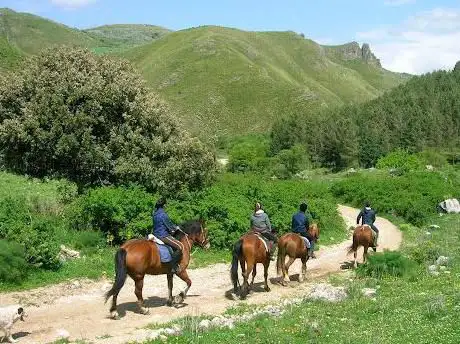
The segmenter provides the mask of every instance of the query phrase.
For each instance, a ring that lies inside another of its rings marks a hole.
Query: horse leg
[[[134,278],[135,284],[135,294],[138,300],[137,302],[139,309],[140,313],[146,315],[150,313],[149,309],[144,307],[144,302],[142,294],[142,292],[144,281],[144,277],[145,276],[141,275],[140,276],[136,276],[135,280]]]
[[[363,259],[363,263],[366,263],[368,254],[368,246],[364,246]]]
[[[290,280],[288,271],[291,265],[294,263],[295,259],[295,258],[289,256],[289,259],[285,266],[285,274],[284,278],[288,281]]]
[[[357,266],[357,249],[354,249],[354,256],[353,267],[356,268]]]
[[[250,261],[247,261],[247,268],[243,273],[243,285],[241,294],[241,298],[244,299],[247,295],[249,291],[249,285],[248,280],[250,272],[254,269],[254,262]]]
[[[173,285],[173,274],[169,273],[167,274],[168,290],[168,298],[167,305],[169,306],[173,306],[174,304],[172,293]]]
[[[256,265],[254,265],[254,267],[252,271],[252,280],[250,285],[250,289],[253,289],[254,284],[254,280],[257,272],[256,269]]]
[[[264,265],[264,290],[267,292],[271,291],[268,285],[268,270],[270,263],[270,257],[268,257],[268,258]],[[254,268],[255,270],[255,267]]]
[[[192,284],[191,280],[190,279],[186,270],[182,270],[177,276],[183,280],[187,285],[185,289],[178,294],[174,299],[174,302],[177,303],[182,303],[185,299],[190,288]]]
[[[299,282],[302,283],[304,280],[305,282],[306,275],[306,271],[307,269],[306,264],[309,258],[308,253],[306,256],[301,258],[302,266],[301,270],[301,274],[299,278]]]

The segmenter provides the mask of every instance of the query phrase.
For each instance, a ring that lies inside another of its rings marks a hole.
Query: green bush
[[[431,165],[438,168],[441,168],[449,164],[446,156],[443,154],[433,149],[427,149],[417,154],[417,156],[421,162],[422,161],[424,165]]]
[[[381,279],[388,276],[395,277],[402,277],[411,273],[415,268],[415,263],[397,251],[386,251],[382,253],[377,253],[369,256],[367,263],[359,266],[356,271],[358,276],[376,278]]]
[[[47,269],[57,269],[60,265],[58,258],[59,248],[59,244],[56,239],[55,230],[61,224],[56,217],[36,214],[31,215],[30,209],[24,199],[8,197],[0,201],[0,237],[21,244],[25,250],[25,255],[27,262],[37,267],[41,267]]]
[[[173,222],[177,223],[202,217],[206,220],[212,246],[217,249],[230,248],[241,235],[249,230],[249,218],[256,200],[262,202],[271,219],[273,226],[281,233],[288,231],[290,227],[291,217],[301,201],[307,200],[310,211],[317,216],[314,220],[318,222],[323,233],[329,234],[324,241],[327,242],[329,236],[339,239],[345,236],[344,226],[336,208],[336,203],[327,190],[327,186],[320,183],[306,183],[298,181],[272,181],[252,174],[241,175],[227,174],[220,177],[214,185],[202,191],[191,194],[187,198],[180,201],[172,200],[168,202],[167,210]],[[99,230],[114,237],[116,243],[138,236],[142,236],[151,231],[152,224],[151,215],[157,196],[150,194],[139,188],[105,187],[92,190],[75,201],[71,206],[67,215],[72,228],[79,230]]]
[[[333,184],[331,188],[332,194],[340,199],[345,203],[354,205],[358,207],[362,207],[364,201],[369,200],[376,211],[381,214],[385,213],[403,217],[410,223],[417,226],[423,225],[432,216],[436,214],[436,207],[438,203],[447,198],[455,197],[459,197],[460,182],[455,175],[450,176],[443,173],[415,172],[409,172],[402,176],[394,177],[384,174],[375,172],[366,174],[362,173],[354,174],[344,179]]]
[[[267,158],[268,146],[267,140],[264,136],[258,135],[252,135],[254,136],[235,138],[232,142],[228,143],[228,149],[229,159],[228,170],[231,172],[252,172],[261,174],[266,173],[266,169],[270,160]]]
[[[0,151],[1,163],[5,168],[19,173],[40,177],[48,176],[52,177],[61,176],[76,182],[79,186],[138,183],[148,189],[177,194],[190,189],[199,189],[211,180],[215,169],[215,162],[213,153],[198,140],[190,137],[164,103],[154,94],[150,92],[141,78],[127,62],[104,55],[98,57],[86,50],[62,47],[47,49],[38,56],[32,58],[18,71],[6,75],[0,84]]]
[[[69,207],[67,215],[71,229],[83,231],[101,231],[107,236],[113,236],[115,244],[132,238],[142,236],[149,232],[151,228],[151,215],[155,202],[155,197],[139,187],[103,187],[90,190],[84,195],[79,198]]]
[[[421,165],[421,162],[416,155],[412,154],[405,150],[399,149],[393,152],[392,152],[385,156],[378,159],[376,166],[377,168],[382,169],[386,168],[391,169],[395,169],[403,173],[415,170],[420,169]]]
[[[11,242],[4,240],[0,240],[0,282],[15,283],[19,283],[25,279],[27,275],[28,267],[25,257],[24,250],[19,244]]]

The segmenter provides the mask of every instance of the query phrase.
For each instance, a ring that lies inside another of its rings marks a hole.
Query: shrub
[[[89,185],[138,183],[150,190],[159,190],[176,194],[186,190],[202,188],[212,177],[215,166],[214,156],[202,143],[188,135],[168,109],[155,94],[151,94],[140,77],[127,62],[106,56],[97,56],[86,50],[64,47],[48,49],[38,56],[32,58],[18,71],[7,75],[0,85],[0,148],[1,162],[6,168],[20,173],[39,177],[48,176],[63,176],[83,186]]]
[[[233,142],[229,143],[229,159],[228,170],[232,172],[245,172],[264,173],[269,162],[267,157],[268,145],[266,138],[260,135],[253,135],[255,136],[235,138]]]
[[[346,203],[361,207],[365,200],[371,201],[373,208],[380,214],[386,213],[402,217],[412,224],[419,226],[425,223],[429,217],[436,214],[436,205],[444,199],[452,197],[459,197],[460,183],[454,176],[452,178],[440,173],[418,172],[409,172],[405,175],[396,177],[392,177],[386,174],[377,173],[367,174],[355,174],[333,184],[331,188],[332,193]]]
[[[376,167],[380,169],[386,168],[390,168],[398,170],[404,173],[413,170],[418,170],[421,166],[421,161],[417,157],[417,156],[406,151],[406,150],[399,149],[393,152],[392,152],[385,156],[380,158],[377,162]]]
[[[25,257],[24,250],[19,244],[11,242],[4,240],[0,240],[0,281],[10,283],[19,283],[24,280],[27,275],[28,268],[27,263]]]
[[[256,201],[261,201],[270,217],[274,227],[281,233],[290,229],[291,217],[302,200],[307,200],[311,211],[323,232],[335,237],[344,237],[343,222],[337,211],[335,201],[330,195],[325,185],[318,183],[307,183],[296,181],[277,181],[267,180],[259,176],[249,174],[244,176],[228,174],[221,176],[217,183],[202,191],[191,194],[181,201],[173,200],[168,201],[168,212],[173,222],[177,223],[202,217],[206,220],[212,246],[217,249],[230,248],[241,235],[249,230],[249,217]],[[157,196],[147,193],[142,188],[104,187],[92,190],[73,203],[67,214],[71,227],[80,230],[100,230],[106,235],[112,235],[117,243],[136,236],[142,236],[151,231],[152,222],[151,215]]]
[[[387,276],[398,277],[405,276],[413,270],[415,265],[412,261],[397,251],[386,251],[382,253],[377,253],[369,256],[367,263],[359,266],[355,272],[360,276],[371,277],[381,279]]]
[[[20,198],[10,198],[0,200],[0,237],[21,244],[25,250],[25,257],[27,262],[35,266],[47,269],[57,269],[60,265],[57,256],[59,252],[59,244],[56,239],[55,228],[60,225],[57,220],[53,217],[42,215],[36,215],[32,216],[25,200]]]
[[[88,231],[93,230],[102,231],[106,236],[110,235],[114,237],[115,242],[119,243],[125,240],[144,235],[151,229],[151,215],[155,202],[155,197],[149,194],[139,187],[103,187],[90,190],[78,199],[69,207],[67,215],[71,229]]]
[[[445,166],[448,165],[447,157],[439,152],[433,149],[427,149],[417,154],[418,159],[425,165],[432,165],[432,166],[440,168]]]

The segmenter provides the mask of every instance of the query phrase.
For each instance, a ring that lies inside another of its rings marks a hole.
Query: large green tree
[[[181,126],[166,105],[146,87],[142,79],[126,61],[105,56],[97,56],[86,50],[63,47],[56,49],[50,49],[28,60],[20,70],[0,77],[0,154],[4,167],[13,171],[40,177],[47,176],[64,176],[82,185],[137,183],[145,186],[148,190],[173,193],[189,189],[199,188],[208,182],[212,176],[215,165],[214,155],[199,141],[188,134]]]

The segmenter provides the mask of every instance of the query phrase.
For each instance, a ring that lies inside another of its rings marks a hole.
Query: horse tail
[[[112,295],[117,295],[123,286],[127,277],[127,268],[126,261],[127,251],[121,247],[115,254],[115,269],[116,275],[114,283],[112,287],[105,295],[105,303]]]
[[[284,267],[286,252],[286,245],[284,242],[280,242],[278,246],[278,252],[276,268],[277,270],[277,274],[280,275],[280,273],[284,273]]]
[[[355,232],[353,235],[353,239],[352,244],[348,249],[347,255],[349,255],[353,252],[356,251],[358,244],[358,240],[357,235]]]
[[[231,276],[232,283],[235,285],[238,284],[239,286],[238,273],[238,264],[239,258],[242,252],[242,240],[239,240],[234,246],[232,253]]]

